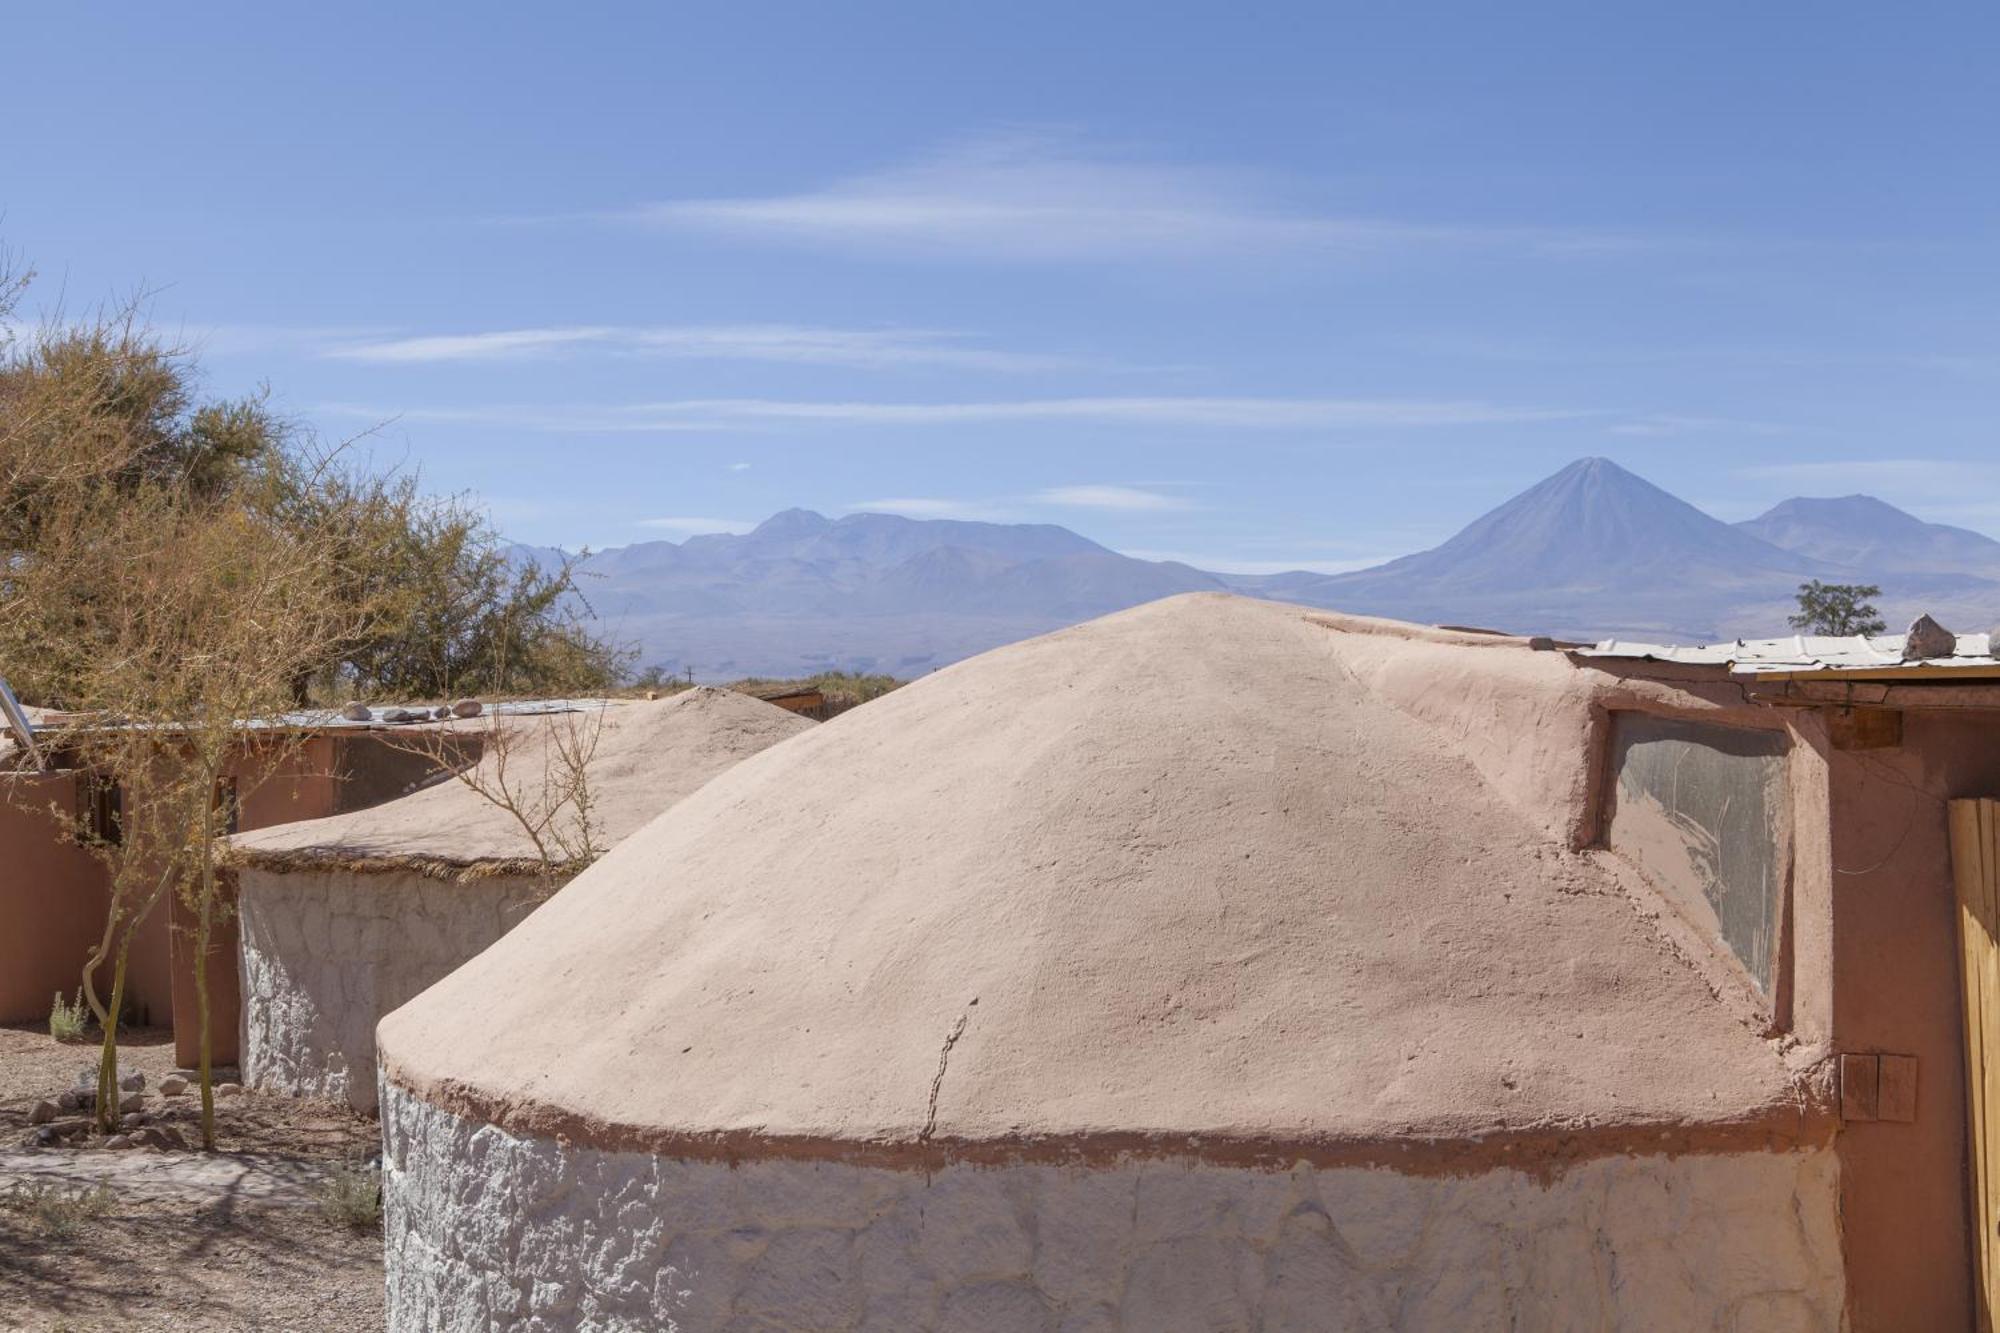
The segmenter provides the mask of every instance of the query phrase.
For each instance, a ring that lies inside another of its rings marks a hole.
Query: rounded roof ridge
[[[1490,1139],[1540,1132],[1614,1140],[1621,1126],[1686,1126],[1693,1135],[1766,1134],[1797,1095],[1784,1061],[1634,910],[1629,872],[1605,854],[1573,851],[1495,788],[1454,728],[1404,706],[1413,690],[1527,699],[1488,718],[1487,729],[1548,728],[1582,771],[1589,696],[1561,654],[1466,652],[1458,642],[1351,631],[1299,606],[1199,594],[1151,604],[958,663],[736,767],[626,841],[488,951],[381,1024],[387,1076],[423,1097],[524,1130],[667,1151],[903,1153],[944,1144],[967,1156],[1036,1144],[1325,1145]],[[1483,735],[1488,748],[1522,750],[1526,736]]]

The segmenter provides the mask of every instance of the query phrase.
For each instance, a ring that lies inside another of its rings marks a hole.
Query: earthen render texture
[[[1782,729],[1736,690],[1614,677],[1514,640],[1346,618],[1244,599],[1196,595],[1150,605],[962,662],[738,765],[637,832],[498,943],[382,1022],[391,1314],[396,1327],[705,1328],[1507,1327],[1840,1328],[1849,1311],[1837,1219],[1836,1124],[1819,1011],[1780,1041],[1763,1006],[1625,859],[1595,847],[1604,718],[1621,707]]]
[[[243,1075],[251,1085],[267,1091],[345,1100],[358,1111],[376,1110],[376,1022],[507,933],[542,900],[533,877],[497,876],[466,881],[444,881],[413,872],[359,874],[329,869],[281,873],[247,867],[240,872],[239,903],[244,1004]]]
[[[603,846],[614,845],[736,761],[816,725],[812,721],[736,691],[700,686],[662,700],[588,704],[574,711],[520,716],[486,716],[445,724],[448,729],[405,744],[484,741],[477,773],[489,790],[508,789],[527,811],[537,811],[564,779],[565,755],[586,754],[592,822]],[[375,869],[421,868],[437,874],[478,873],[498,863],[527,867],[541,856],[515,814],[456,780],[444,777],[398,799],[354,813],[297,822],[232,838],[231,857],[239,864],[277,869],[326,864]]]
[[[1571,1133],[1637,1126],[1801,1126],[1800,1069],[1761,1032],[1747,993],[1719,992],[1655,926],[1665,907],[1621,857],[1566,845],[1592,767],[1591,714],[1608,693],[1555,652],[1377,622],[1334,624],[1294,606],[1200,595],[1151,604],[957,664],[739,764],[614,848],[513,934],[381,1026],[389,1075],[452,1110],[502,1116],[516,1132],[560,1132],[616,1148],[710,1135],[895,1143],[928,1136],[971,1143],[1126,1132],[1282,1144],[1486,1137],[1558,1124]],[[1542,756],[1534,784],[1508,781],[1522,754]],[[949,1037],[949,1072],[932,1099],[932,1081]]]
[[[376,1108],[375,1029],[380,1019],[501,939],[546,897],[532,845],[511,813],[448,775],[387,805],[240,835],[231,846],[240,888],[243,1075],[263,1090],[343,1099],[364,1112]],[[596,735],[587,772],[598,845],[612,845],[740,759],[814,727],[812,721],[736,692],[700,687],[664,701],[618,703],[596,713],[553,714],[516,721],[505,773],[495,767],[495,746],[486,745],[480,761],[489,781],[523,794],[529,808],[542,799],[556,744]]]
[[[575,1147],[458,1119],[391,1085],[383,1108],[390,1329],[411,1333],[504,1327],[526,1330],[959,1330],[965,1333],[1082,1333],[1086,1330],[1523,1329],[1838,1330],[1843,1293],[1832,1152],[1599,1157],[1542,1180],[1510,1169],[1429,1178],[1361,1168],[1262,1171],[1155,1160],[1104,1168],[947,1166],[933,1173],[820,1161],[695,1162]]]

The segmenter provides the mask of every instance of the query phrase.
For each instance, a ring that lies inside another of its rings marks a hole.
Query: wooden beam
[[[1747,671],[1735,673],[1738,677],[1754,681],[1797,681],[1801,682],[1955,680],[2000,682],[2000,664],[1956,666],[1917,664],[1896,667],[1840,668],[1817,668],[1792,671]]]
[[[2000,1306],[2000,1199],[1996,1199],[1996,1139],[2000,1137],[2000,1053],[1990,1049],[2000,1038],[2000,948],[1996,948],[1996,924],[2000,921],[2000,848],[1995,841],[1995,801],[1951,800],[1948,811],[1955,888],[1959,909],[1966,1070],[1971,1210],[1978,1255],[1977,1325],[1981,1333],[1993,1333],[1993,1311]]]

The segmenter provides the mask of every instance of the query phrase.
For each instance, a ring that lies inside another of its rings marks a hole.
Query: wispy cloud
[[[749,532],[757,526],[756,522],[723,518],[686,516],[678,517],[669,516],[637,520],[637,526],[686,535],[720,533],[737,534]]]
[[[1690,435],[1737,435],[1771,436],[1792,433],[1794,428],[1777,423],[1698,415],[1650,413],[1608,427],[1610,433],[1632,437],[1670,437]]]
[[[1182,497],[1145,489],[1114,485],[1071,485],[1051,488],[1038,492],[1033,498],[1041,503],[1066,507],[1125,512],[1151,512],[1189,509],[1192,503]]]
[[[1229,556],[1192,554],[1186,552],[1144,549],[1123,549],[1120,553],[1136,559],[1175,562],[1218,573],[1250,575],[1269,575],[1298,571],[1327,574],[1343,573],[1383,563],[1396,557],[1388,554],[1337,560],[1315,559],[1280,560],[1238,558]]]
[[[1175,397],[1100,397],[954,402],[806,401],[762,399],[694,399],[618,405],[490,406],[394,409],[350,403],[323,403],[320,410],[333,415],[376,420],[507,426],[522,429],[567,432],[698,431],[802,423],[888,427],[1045,422],[1087,423],[1165,428],[1283,430],[1340,429],[1394,430],[1550,422],[1605,415],[1593,410],[1514,406],[1459,400],[1179,396]]]
[[[750,470],[754,464],[747,461],[738,461],[728,464],[728,470],[735,472],[741,472]]]
[[[391,331],[378,325],[295,325],[184,321],[174,328],[156,330],[166,345],[219,359],[313,354],[317,349],[333,343],[370,340],[387,336]],[[16,327],[14,332],[38,339],[49,334],[50,328]],[[69,324],[56,326],[57,330],[79,327]]]
[[[1556,253],[1631,247],[1635,238],[1573,229],[1429,222],[1331,213],[1288,203],[1274,181],[1253,173],[1195,166],[1148,163],[1090,151],[1048,136],[1017,135],[973,141],[914,164],[847,177],[797,194],[657,201],[609,216],[646,225],[770,241],[878,249],[898,255],[956,255],[1018,260],[1107,260],[1214,255],[1251,259],[1279,252],[1357,256],[1410,247],[1503,247]]]
[[[1077,368],[1091,363],[1063,357],[1003,351],[976,346],[968,333],[934,330],[867,330],[780,325],[690,326],[571,325],[333,342],[320,350],[324,358],[385,365],[513,362],[556,359],[590,352],[618,356],[751,361],[867,368],[931,367],[1015,373]]]
[[[867,512],[895,514],[913,518],[934,519],[942,518],[993,521],[1000,521],[1009,516],[1006,511],[987,502],[937,497],[888,497],[861,501],[846,507],[848,512]]]
[[[320,350],[323,358],[381,364],[415,364],[518,360],[549,357],[582,345],[607,342],[617,331],[607,327],[567,327],[511,330],[395,338],[373,341],[336,343]]]

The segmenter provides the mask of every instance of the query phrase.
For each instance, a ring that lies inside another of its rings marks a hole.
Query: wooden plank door
[[[1993,1333],[1995,1312],[2000,1309],[2000,837],[2000,801],[1963,799],[1950,802],[1950,831],[1959,914],[1969,1128],[1968,1139],[1971,1201],[1978,1259],[1976,1303],[1980,1333]]]

